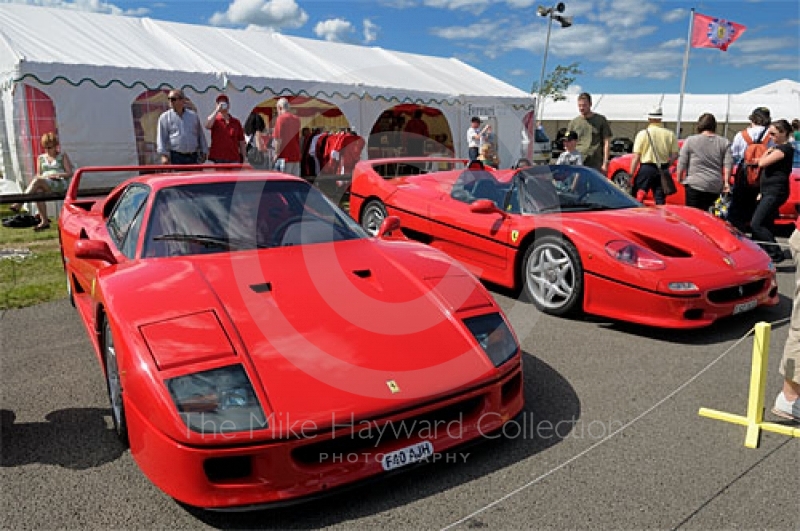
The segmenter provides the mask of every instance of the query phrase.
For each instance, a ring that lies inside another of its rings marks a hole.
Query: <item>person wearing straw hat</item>
[[[668,170],[670,163],[678,153],[678,144],[674,133],[663,126],[663,112],[661,106],[655,106],[647,115],[648,127],[638,132],[634,140],[633,153],[630,169],[630,174],[633,178],[633,186],[631,192],[638,201],[643,201],[648,192],[652,191],[656,204],[665,204],[665,194],[662,186],[660,169]]]

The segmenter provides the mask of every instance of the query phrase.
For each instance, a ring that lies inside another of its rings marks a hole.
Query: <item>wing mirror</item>
[[[112,265],[118,263],[107,243],[99,240],[94,240],[80,239],[75,244],[75,257],[86,260],[98,260],[106,262]]]
[[[474,213],[483,214],[499,213],[505,215],[505,212],[498,208],[495,202],[489,199],[478,199],[470,204],[470,211]]]
[[[381,225],[377,234],[377,237],[380,238],[391,236],[393,232],[399,230],[401,226],[401,219],[397,216],[387,216],[383,221]]]

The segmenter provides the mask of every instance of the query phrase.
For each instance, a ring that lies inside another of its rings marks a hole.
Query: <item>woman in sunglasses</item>
[[[767,134],[771,137],[774,147],[770,148],[758,161],[759,167],[764,169],[760,182],[760,199],[751,220],[752,235],[770,256],[777,265],[785,259],[783,251],[777,244],[773,234],[774,222],[777,217],[780,206],[788,200],[790,190],[789,179],[792,169],[792,164],[794,153],[793,145],[789,140],[792,129],[787,120],[782,119],[770,123]]]

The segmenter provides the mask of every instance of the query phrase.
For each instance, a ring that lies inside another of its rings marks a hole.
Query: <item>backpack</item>
[[[767,150],[767,144],[769,140],[766,134],[767,128],[765,126],[757,141],[752,140],[746,128],[741,133],[743,138],[747,144],[743,158],[736,170],[735,182],[741,184],[753,187],[759,186],[761,174],[763,169],[758,166],[758,160],[764,155]]]

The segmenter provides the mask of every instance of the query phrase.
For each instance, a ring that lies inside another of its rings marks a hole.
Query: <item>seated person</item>
[[[468,203],[472,203],[477,198],[475,195],[475,187],[478,182],[487,179],[493,182],[496,182],[492,175],[484,169],[473,169],[473,163],[480,161],[472,161],[466,170],[461,172],[458,178],[453,185],[451,192],[451,197],[456,200]]]

